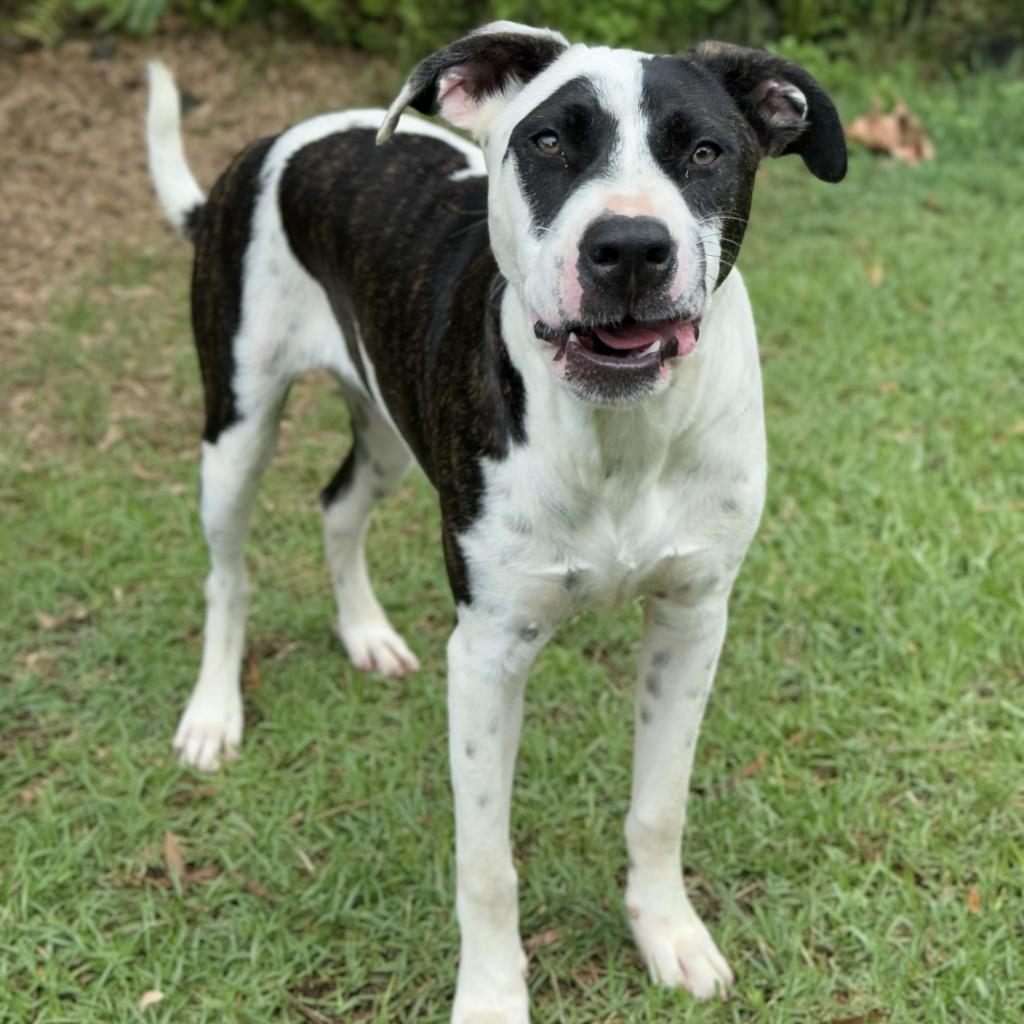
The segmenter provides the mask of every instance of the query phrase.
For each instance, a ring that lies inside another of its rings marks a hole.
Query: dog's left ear
[[[404,109],[409,106],[424,114],[440,114],[451,123],[478,135],[483,132],[504,103],[556,59],[570,44],[560,33],[505,21],[489,24],[426,58],[414,69],[405,85],[388,110],[377,136],[377,143],[382,144],[390,138]]]
[[[842,125],[833,103],[817,81],[799,65],[763,51],[719,42],[704,42],[695,47],[685,56],[709,70],[721,82],[755,130],[764,156],[777,156],[798,152],[810,171],[823,181],[838,182],[846,175],[847,153]]]

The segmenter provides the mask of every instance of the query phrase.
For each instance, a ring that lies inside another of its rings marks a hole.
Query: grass
[[[794,160],[765,168],[742,264],[754,299],[764,350],[772,467],[769,508],[734,597],[729,639],[698,755],[685,861],[695,900],[741,978],[732,1001],[705,1005],[650,988],[632,949],[620,902],[637,608],[573,622],[533,671],[515,804],[515,835],[537,1022],[1008,1022],[1024,1015],[1024,797],[1021,790],[1024,712],[1022,501],[1024,205],[1011,153],[1022,151],[1022,83],[988,79],[919,90],[909,99],[935,134],[939,159],[913,171],[854,154],[849,181],[834,189],[811,180]],[[195,515],[200,399],[186,316],[187,254],[156,229],[146,246],[105,252],[50,324],[8,354],[1,372],[11,417],[2,452],[0,775],[0,1021],[444,1021],[453,984],[452,832],[445,743],[444,644],[451,622],[431,492],[416,478],[380,513],[369,550],[380,596],[425,663],[412,681],[388,682],[353,672],[328,628],[332,608],[314,498],[345,450],[343,408],[323,378],[299,386],[253,525],[249,564],[255,581],[244,757],[213,778],[178,768],[167,746],[198,665],[205,554]],[[166,832],[181,843],[184,873],[165,849]],[[153,988],[165,998],[141,1013],[137,1001]]]

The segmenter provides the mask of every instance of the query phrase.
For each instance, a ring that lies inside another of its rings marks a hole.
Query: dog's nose
[[[676,247],[665,223],[653,217],[613,215],[595,220],[586,230],[580,242],[580,264],[581,278],[588,278],[606,293],[631,301],[668,283],[675,266]]]

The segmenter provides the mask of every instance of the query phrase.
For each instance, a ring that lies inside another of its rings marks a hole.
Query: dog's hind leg
[[[363,671],[374,671],[397,678],[420,667],[418,661],[392,626],[376,598],[369,579],[364,552],[364,540],[374,505],[397,487],[411,461],[407,447],[385,418],[363,398],[353,397],[350,401],[354,441],[348,456],[321,495],[326,554],[337,604],[339,635],[352,663]]]
[[[216,770],[222,757],[232,758],[243,734],[243,714],[240,684],[249,586],[242,553],[258,482],[272,455],[276,444],[278,421],[284,397],[284,391],[268,398],[258,408],[203,442],[201,464],[201,518],[212,565],[205,585],[206,613],[202,659],[198,680],[174,737],[173,747],[180,752],[181,761],[207,771]]]

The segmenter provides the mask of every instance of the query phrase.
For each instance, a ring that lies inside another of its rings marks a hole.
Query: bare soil
[[[153,239],[165,227],[148,178],[143,127],[146,98],[145,61],[157,56],[171,67],[189,98],[184,123],[188,158],[202,186],[209,187],[234,153],[252,139],[275,132],[312,113],[359,104],[386,102],[398,82],[398,70],[382,60],[310,43],[282,40],[268,33],[231,35],[170,33],[144,42],[129,40],[69,41],[54,51],[0,52],[0,359],[10,341],[23,338],[41,325],[72,283],[101,269],[108,254]]]

